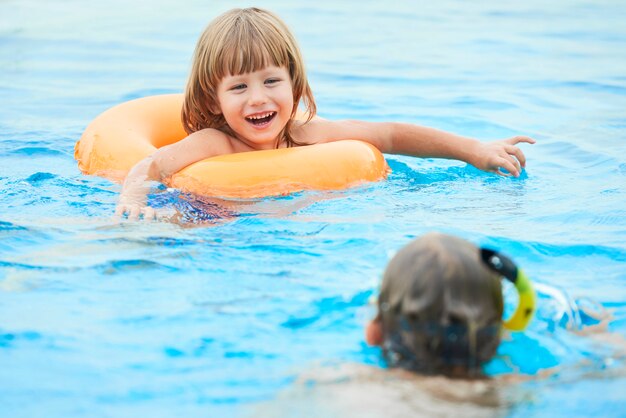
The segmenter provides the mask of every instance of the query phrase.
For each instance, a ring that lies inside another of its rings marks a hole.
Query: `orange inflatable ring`
[[[382,155],[372,144],[352,140],[281,149],[238,153],[219,156],[200,161],[189,166],[165,180],[165,184],[183,191],[206,196],[237,198],[250,198],[283,195],[303,190],[332,190],[343,189],[367,182],[385,179],[388,168]],[[75,158],[81,171],[85,174],[101,176],[119,182],[124,179],[130,168],[160,147],[179,141],[187,136],[181,121],[183,94],[172,94],[147,97],[122,103],[102,113],[88,126],[75,147]]]

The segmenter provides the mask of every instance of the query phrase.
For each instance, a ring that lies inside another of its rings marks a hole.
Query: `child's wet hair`
[[[503,305],[501,285],[499,276],[487,268],[481,261],[478,248],[465,240],[444,234],[432,233],[415,240],[399,251],[389,264],[385,272],[378,302],[378,318],[381,322],[383,334],[383,352],[388,364],[393,367],[399,367],[425,374],[441,374],[464,377],[481,375],[482,364],[492,358],[499,344]]]
[[[228,134],[233,134],[220,112],[217,97],[217,88],[221,80],[227,75],[238,75],[261,70],[268,66],[286,67],[290,75],[293,90],[294,106],[292,110],[292,120],[301,100],[306,108],[309,120],[316,114],[316,107],[314,98],[307,79],[303,60],[296,40],[284,22],[271,12],[256,8],[232,9],[213,20],[207,27],[199,39],[194,53],[192,66],[187,85],[182,113],[183,125],[188,134],[206,128],[213,128],[221,130]],[[282,134],[288,146],[296,144],[290,134],[291,119]]]

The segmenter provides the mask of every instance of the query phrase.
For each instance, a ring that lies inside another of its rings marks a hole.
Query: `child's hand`
[[[521,170],[525,167],[526,159],[521,149],[515,145],[522,142],[533,144],[537,141],[527,136],[516,136],[509,139],[480,144],[476,153],[470,163],[476,167],[482,170],[496,173],[503,176],[510,176],[519,177]],[[501,170],[505,169],[508,173]]]
[[[141,217],[148,222],[157,218],[157,212],[147,204],[147,196],[150,190],[150,182],[154,179],[153,168],[153,160],[152,156],[148,156],[133,167],[128,174],[124,182],[116,208],[114,218],[120,221],[126,214],[129,221],[138,221]]]
[[[128,215],[128,220],[133,221],[138,221],[141,215],[145,221],[151,221],[157,219],[157,215],[156,211],[152,208],[148,206],[135,203],[125,203],[119,202],[116,208],[115,214],[115,218],[118,220],[122,219],[124,215]]]

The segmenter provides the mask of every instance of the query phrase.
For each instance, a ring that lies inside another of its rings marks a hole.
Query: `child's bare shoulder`
[[[316,116],[309,121],[303,120],[294,120],[294,124],[292,130],[292,136],[298,143],[308,145],[332,141],[333,133],[336,129],[336,122]]]
[[[210,128],[205,128],[192,133],[184,139],[174,144],[181,147],[186,153],[197,152],[204,154],[217,155],[227,154],[237,152],[235,148],[235,143],[236,139],[216,129]]]

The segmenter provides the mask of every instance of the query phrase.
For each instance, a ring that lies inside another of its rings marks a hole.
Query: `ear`
[[[365,331],[365,339],[367,343],[371,346],[381,346],[383,342],[383,338],[382,325],[380,320],[375,319],[367,323]]]

